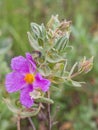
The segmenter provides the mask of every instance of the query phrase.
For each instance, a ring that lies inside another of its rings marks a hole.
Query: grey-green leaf
[[[52,104],[55,102],[51,99],[40,96],[41,97],[37,99],[34,101],[39,102]]]
[[[42,66],[38,69],[40,73],[44,76],[49,76],[51,74],[51,70],[48,65],[44,65]]]
[[[63,37],[61,37],[55,42],[54,47],[56,50],[60,51],[64,50],[68,42],[68,39],[65,34]]]
[[[63,57],[59,56],[56,52],[51,52],[46,56],[46,60],[51,63],[55,63],[59,62],[64,61]]]
[[[27,109],[23,109],[25,110],[17,108],[16,106],[12,104],[12,102],[8,99],[4,99],[3,97],[3,100],[6,104],[10,111],[12,112],[17,116],[19,114],[21,118],[24,118],[37,115],[41,108],[41,106],[37,107],[39,108],[34,108],[30,111]]]
[[[42,49],[39,45],[37,41],[38,40],[35,40],[31,34],[29,33],[31,32],[27,32],[29,41],[31,46],[33,47],[33,49],[40,51],[42,51]]]

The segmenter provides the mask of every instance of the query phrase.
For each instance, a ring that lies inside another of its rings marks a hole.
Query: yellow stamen
[[[27,83],[32,84],[30,83],[34,82],[35,78],[33,74],[27,73],[29,74],[26,74],[24,79]]]

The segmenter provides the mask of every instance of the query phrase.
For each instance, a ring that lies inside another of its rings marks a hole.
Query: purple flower
[[[12,59],[11,63],[11,67],[13,71],[10,73],[6,75],[5,86],[6,86],[6,90],[10,93],[11,93],[15,92],[20,91],[20,100],[21,104],[28,108],[32,106],[34,102],[34,98],[32,98],[32,95],[31,97],[33,90],[35,94],[35,91],[39,89],[44,92],[48,91],[50,84],[51,84],[49,80],[42,77],[43,76],[39,73],[36,73],[36,64],[30,53],[26,53],[26,58],[22,57],[24,56],[19,56]]]

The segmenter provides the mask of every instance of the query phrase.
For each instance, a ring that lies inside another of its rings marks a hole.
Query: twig
[[[29,116],[28,119],[33,129],[34,130],[36,130],[35,126],[31,118]]]
[[[20,116],[18,114],[17,121],[17,130],[20,130]]]
[[[48,123],[48,130],[51,130],[51,125],[52,127],[51,122],[51,121],[50,108],[50,104],[48,103],[47,113]],[[47,92],[47,97],[50,98],[50,91]]]

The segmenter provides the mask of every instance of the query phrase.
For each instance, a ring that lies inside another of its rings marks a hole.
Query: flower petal
[[[49,91],[48,90],[51,83],[48,79],[43,78],[40,73],[37,73],[35,77],[35,80],[33,84],[34,88],[41,88],[43,92]]]
[[[24,77],[24,76],[17,72],[12,72],[6,75],[5,83],[6,89],[9,93],[15,92],[23,88],[25,84]]]
[[[34,101],[32,98],[31,100],[30,93],[31,92],[33,91],[33,86],[32,85],[28,85],[23,89],[21,90],[20,99],[21,104],[28,108],[29,108],[33,105]]]
[[[13,58],[11,62],[11,68],[16,71],[19,72],[28,73],[29,71],[29,67],[27,59],[22,56],[18,56],[18,57]]]
[[[26,58],[29,63],[29,66],[32,72],[34,72],[36,69],[36,63],[32,57],[33,56],[29,53],[26,53]]]

